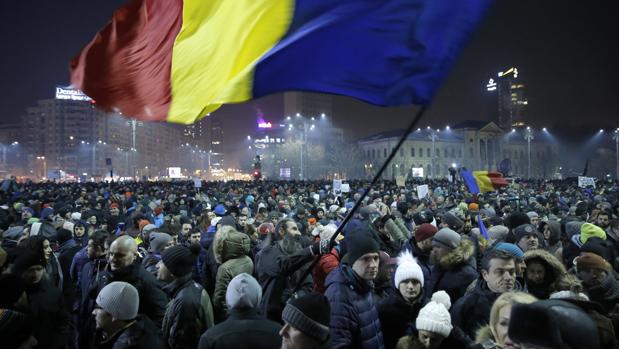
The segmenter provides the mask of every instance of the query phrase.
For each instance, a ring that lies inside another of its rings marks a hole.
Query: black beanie
[[[330,321],[330,306],[328,300],[321,293],[312,292],[301,297],[292,299],[285,307],[282,313],[282,319],[296,329],[322,343],[328,340],[330,331],[329,327]]]
[[[530,224],[530,220],[529,216],[525,213],[521,212],[517,211],[519,212],[514,212],[507,217],[505,221],[506,226],[511,230],[512,230],[521,225],[526,224]]]
[[[443,215],[443,222],[447,224],[449,228],[455,231],[459,231],[464,226],[464,222],[459,218],[453,214],[448,212]]]
[[[71,239],[72,237],[72,232],[66,229],[62,228],[60,229],[58,229],[56,235],[58,244],[61,244]]]
[[[25,248],[20,248],[18,253],[16,252],[16,256],[13,265],[13,271],[18,275],[24,272],[29,268],[33,266],[38,265],[45,267],[46,265],[46,261],[44,257],[42,252],[38,253]]]
[[[164,250],[161,254],[162,261],[165,266],[175,277],[180,278],[192,272],[196,258],[200,251],[199,246],[193,244],[188,247],[180,245],[176,245]]]
[[[367,230],[357,230],[355,231],[351,231],[349,235],[351,236],[346,240],[347,253],[343,261],[352,266],[357,259],[366,254],[374,252],[377,253],[379,252],[379,244],[373,236],[374,232]]]

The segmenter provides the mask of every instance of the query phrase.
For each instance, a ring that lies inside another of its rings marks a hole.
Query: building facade
[[[493,122],[475,121],[466,121],[447,129],[417,129],[408,137],[383,175],[387,179],[392,179],[398,176],[411,177],[415,172],[415,176],[431,178],[448,178],[450,167],[457,168],[465,167],[471,170],[481,170],[498,171],[501,163],[508,167],[508,175],[515,177],[548,178],[555,176],[558,170],[558,149],[556,144],[541,137],[535,137],[528,141],[523,136],[525,130],[504,131]],[[358,144],[362,152],[367,177],[371,177],[387,158],[404,131],[400,130],[376,134],[359,140]],[[529,173],[529,153],[531,158],[530,177]]]

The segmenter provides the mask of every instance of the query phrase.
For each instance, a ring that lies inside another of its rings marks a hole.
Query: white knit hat
[[[71,215],[71,220],[75,221],[79,221],[81,218],[81,213],[79,212],[73,212]]]
[[[112,315],[113,318],[117,320],[130,320],[135,319],[138,313],[139,303],[139,295],[137,289],[129,283],[123,282],[112,282],[104,287],[99,293],[96,299],[96,303],[106,312]]]
[[[451,306],[451,302],[448,294],[443,291],[438,291],[433,294],[431,301],[424,306],[420,311],[416,321],[416,328],[419,330],[423,330],[439,334],[444,337],[448,337],[453,327],[451,323],[451,318],[448,310]]]
[[[398,265],[395,273],[394,280],[395,287],[399,287],[400,283],[405,280],[412,279],[418,280],[423,288],[424,284],[424,277],[421,268],[416,261],[410,252],[407,250],[399,255],[398,260]]]

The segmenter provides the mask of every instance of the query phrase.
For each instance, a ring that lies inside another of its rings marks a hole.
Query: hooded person
[[[601,228],[594,224],[590,223],[585,223],[580,226],[580,233],[571,236],[569,245],[568,243],[563,252],[564,258],[567,267],[570,268],[573,266],[573,262],[575,258],[579,255],[583,246],[588,242],[590,238],[598,238],[602,240],[606,240],[607,236],[605,231]]]
[[[378,274],[379,258],[379,244],[372,236],[373,232],[368,230],[355,230],[347,232],[347,252],[339,267],[331,272],[327,277],[326,284],[327,289],[325,293],[330,305],[331,348],[383,348],[383,336],[377,310],[372,295],[373,281]]]
[[[291,299],[284,309],[282,316],[284,321],[284,325],[279,333],[282,338],[282,349],[327,349],[331,348],[330,341],[330,331],[329,327],[330,319],[330,308],[328,300],[321,294],[313,292],[297,298]]]
[[[210,328],[201,336],[198,348],[203,349],[233,348],[238,349],[264,349],[277,348],[282,344],[278,333],[281,329],[281,325],[259,314],[258,309],[262,296],[262,290],[258,282],[250,274],[242,273],[233,278],[228,284],[225,297],[229,315],[226,320]]]
[[[513,342],[522,346],[555,349],[600,349],[597,327],[592,319],[583,311],[576,306],[565,301],[555,299],[538,301],[530,304],[515,304],[512,308],[508,330],[509,337]]]
[[[561,240],[561,225],[558,221],[554,220],[550,220],[545,223],[543,230],[543,235],[546,242],[545,250],[552,254],[556,257],[561,261],[563,261],[563,246]]]
[[[213,325],[213,310],[210,299],[206,291],[192,279],[193,267],[200,251],[198,245],[185,246],[177,245],[169,248],[162,252],[157,275],[158,280],[164,283],[163,289],[168,295],[170,299],[163,319],[162,332],[164,341],[169,348],[195,348],[199,341],[201,334]]]
[[[468,286],[479,276],[475,268],[476,263],[474,257],[474,247],[471,241],[467,238],[462,236],[449,228],[443,228],[436,233],[432,239],[432,245],[431,260],[433,264],[430,277],[426,282],[424,288],[427,295],[440,290],[446,291],[452,301],[456,301],[464,295]]]
[[[616,279],[612,268],[608,262],[598,255],[588,252],[583,252],[580,256],[576,258],[576,274],[583,283],[585,290],[591,301],[600,304],[615,325],[619,324],[619,283]]]
[[[526,252],[524,258],[526,264],[525,281],[527,291],[539,299],[548,299],[551,294],[555,291],[555,283],[563,274],[567,272],[563,264],[555,256],[544,250],[537,249]]]
[[[158,329],[148,317],[138,316],[139,296],[138,290],[130,284],[125,282],[112,282],[104,287],[98,294],[96,298],[97,307],[93,311],[97,329],[102,332],[106,336],[99,336],[96,341],[96,348],[108,348],[112,349],[123,348],[150,349],[164,347]]]
[[[393,285],[397,291],[391,293],[378,307],[378,312],[379,318],[382,328],[385,345],[387,349],[395,348],[398,340],[402,337],[406,335],[408,329],[412,327],[417,316],[420,310],[427,300],[424,296],[423,290],[424,282],[424,276],[421,268],[410,252],[404,251],[397,259],[398,261],[393,280]]]
[[[152,274],[155,275],[157,274],[157,264],[161,259],[161,253],[167,248],[171,247],[174,243],[172,236],[166,233],[155,232],[150,234],[149,243],[149,249],[143,259],[142,264],[145,269]]]
[[[216,261],[220,265],[217,271],[215,285],[213,300],[213,305],[215,313],[215,319],[217,323],[221,322],[227,315],[227,308],[225,300],[225,296],[228,284],[235,276],[244,273],[251,274],[254,269],[254,264],[252,260],[249,256],[251,245],[251,241],[248,235],[237,231],[236,229],[230,226],[225,226],[216,232],[213,244],[213,250]]]

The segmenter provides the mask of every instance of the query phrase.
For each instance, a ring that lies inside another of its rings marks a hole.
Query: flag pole
[[[336,239],[346,225],[354,215],[369,192],[369,191],[379,180],[389,164],[396,155],[399,149],[400,149],[404,142],[413,131],[425,112],[427,108],[426,106],[421,106],[411,121],[411,122],[396,145],[392,150],[388,157],[373,178],[370,184],[366,190],[364,190],[360,198],[356,201],[354,206],[347,214],[345,218],[337,228],[330,240],[329,246],[333,246]],[[293,292],[294,295],[299,289],[303,281],[311,272],[320,257],[318,256],[304,273],[302,277],[298,281]]]

